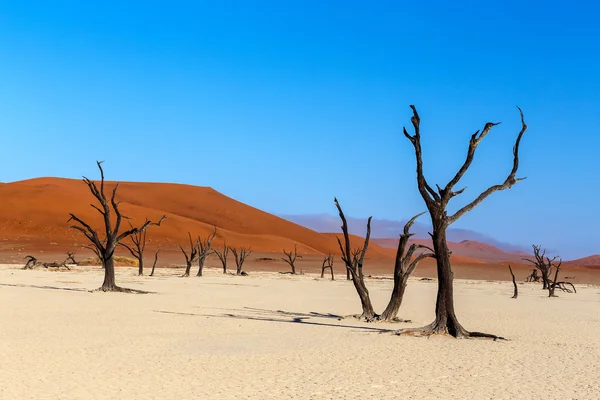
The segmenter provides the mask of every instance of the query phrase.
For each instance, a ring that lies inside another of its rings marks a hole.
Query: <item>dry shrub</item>
[[[138,267],[138,261],[132,258],[121,256],[114,256],[114,262],[115,266]],[[78,263],[81,266],[98,266],[103,265],[98,257],[90,257]]]

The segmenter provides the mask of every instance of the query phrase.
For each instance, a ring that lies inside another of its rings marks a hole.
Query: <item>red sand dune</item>
[[[188,243],[188,231],[195,237],[208,235],[216,224],[218,233],[214,246],[222,246],[225,239],[230,247],[249,246],[256,252],[281,252],[283,248],[291,249],[296,243],[300,253],[317,254],[329,253],[340,254],[335,236],[322,234],[236,201],[210,188],[176,184],[122,182],[117,193],[117,200],[121,201],[120,209],[136,225],[141,223],[147,218],[156,221],[164,214],[167,218],[160,227],[151,227],[147,236],[152,241],[148,248],[178,249],[178,245]],[[0,185],[0,238],[5,242],[1,245],[5,250],[21,247],[24,252],[35,247],[65,251],[85,244],[86,240],[83,235],[68,227],[69,212],[99,228],[102,222],[100,214],[89,205],[96,202],[87,186],[80,180],[56,178],[39,178]],[[390,252],[376,245],[370,247],[369,257],[393,257]],[[105,192],[110,195],[115,182],[106,182]]]
[[[563,265],[574,266],[584,267],[591,268],[600,268],[600,257],[599,253],[594,255],[574,260],[564,262]]]

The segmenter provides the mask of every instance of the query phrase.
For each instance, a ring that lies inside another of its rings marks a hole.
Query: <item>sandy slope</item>
[[[0,398],[5,399],[231,399],[338,399],[597,399],[600,387],[597,375],[600,357],[599,310],[600,288],[581,287],[578,294],[548,300],[537,285],[520,285],[521,293],[518,300],[509,299],[513,289],[509,283],[457,281],[455,286],[458,315],[467,328],[496,333],[512,339],[507,342],[475,341],[438,338],[430,339],[392,336],[384,331],[408,325],[367,324],[330,317],[358,312],[359,306],[351,284],[342,280],[332,282],[307,275],[294,277],[269,273],[254,274],[246,278],[223,275],[210,268],[204,278],[181,279],[172,275],[179,271],[161,270],[159,277],[135,277],[132,269],[118,269],[118,281],[123,285],[158,292],[150,295],[103,294],[85,291],[101,285],[101,270],[64,272],[24,271],[4,265],[0,267]],[[436,283],[411,280],[401,314],[416,322],[410,326],[426,324],[432,320]],[[369,280],[369,287],[378,310],[384,306],[392,282],[388,280]]]

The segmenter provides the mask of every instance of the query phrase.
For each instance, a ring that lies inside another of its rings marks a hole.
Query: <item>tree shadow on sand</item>
[[[90,293],[94,291],[92,290],[77,288],[72,288],[60,287],[50,286],[34,285],[16,284],[0,283],[0,286],[15,287],[32,288],[43,289],[58,290],[71,291],[88,292]]]
[[[312,312],[307,313],[291,312],[280,310],[273,310],[245,307],[242,309],[222,309],[233,311],[220,314],[187,313],[161,310],[153,310],[156,312],[180,315],[237,319],[256,321],[286,323],[308,325],[341,328],[380,333],[390,333],[394,330],[373,327],[369,326],[351,325],[338,324],[318,321],[332,319],[339,320],[344,317],[335,314]]]

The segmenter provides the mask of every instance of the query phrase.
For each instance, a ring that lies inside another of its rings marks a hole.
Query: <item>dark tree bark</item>
[[[147,242],[147,230],[144,230],[130,236],[132,244],[120,243],[120,245],[126,248],[130,252],[132,256],[136,258],[138,262],[138,276],[143,276],[144,263],[143,258],[144,252]],[[130,226],[133,230],[133,226],[129,223]]]
[[[153,276],[155,271],[156,264],[158,259],[158,254],[159,256],[160,249],[156,251],[154,261],[153,263],[151,272],[149,276]]]
[[[296,270],[295,263],[297,259],[298,258],[302,258],[302,256],[298,254],[297,249],[297,245],[295,245],[294,248],[293,253],[291,249],[288,253],[285,249],[283,249],[283,253],[284,253],[286,257],[280,259],[290,265],[291,269],[291,273],[295,275],[296,274]]]
[[[199,269],[197,275],[200,278],[203,274],[203,269],[205,262],[207,258],[213,251],[211,247],[213,241],[217,234],[217,230],[216,225],[212,234],[204,239],[198,238],[198,259]]]
[[[71,264],[78,265],[78,263],[74,258],[74,253],[72,252],[68,252],[67,255],[67,257],[65,261],[65,265],[68,261],[71,261]]]
[[[156,223],[147,220],[141,227],[128,230],[120,233],[121,224],[123,217],[119,208],[120,202],[116,202],[116,197],[118,184],[114,187],[110,201],[106,196],[104,190],[104,175],[101,162],[97,162],[101,177],[100,190],[94,182],[85,177],[83,179],[92,194],[100,204],[100,208],[94,204],[90,205],[99,212],[103,217],[104,223],[105,237],[104,241],[100,239],[97,231],[93,229],[90,225],[71,213],[69,221],[73,221],[76,223],[70,227],[82,233],[91,243],[92,247],[98,255],[101,260],[105,272],[104,281],[99,290],[104,291],[137,292],[143,292],[118,287],[115,282],[114,257],[114,252],[119,243],[126,238],[144,231],[151,225],[159,226],[166,217],[165,215]],[[112,212],[116,215],[114,227],[111,218]]]
[[[417,218],[424,214],[422,213],[415,216],[405,224],[403,233],[401,233],[395,260],[394,275],[394,284],[392,294],[387,306],[381,316],[380,320],[389,322],[396,321],[400,321],[397,316],[399,310],[402,303],[408,279],[412,274],[420,261],[428,257],[435,258],[434,251],[424,246],[413,244],[408,247],[408,243],[411,236],[410,229]],[[425,252],[418,255],[413,259],[414,252],[421,247],[431,252]]]
[[[449,226],[474,208],[494,192],[508,189],[524,178],[516,178],[519,164],[519,146],[522,137],[527,128],[522,112],[519,107],[521,119],[521,128],[513,148],[513,167],[503,183],[492,186],[481,193],[473,200],[451,215],[447,215],[447,207],[450,200],[454,197],[464,192],[466,188],[455,191],[453,190],[470,167],[477,148],[483,139],[497,123],[487,122],[482,131],[475,132],[471,137],[465,161],[452,179],[442,188],[436,184],[437,192],[428,183],[423,172],[423,163],[420,133],[420,118],[415,107],[411,105],[413,113],[411,120],[414,130],[414,135],[410,135],[404,127],[403,131],[405,136],[412,144],[415,150],[417,183],[418,189],[427,207],[432,221],[433,231],[431,235],[437,263],[438,285],[438,292],[436,302],[436,318],[431,324],[422,328],[400,330],[397,334],[413,334],[417,335],[448,334],[456,338],[469,337],[482,337],[498,339],[498,336],[475,332],[469,332],[461,326],[455,314],[453,298],[453,275],[450,258],[450,252],[447,245],[446,232]]]
[[[192,265],[196,260],[198,256],[198,243],[193,243],[190,231],[189,233],[188,231],[190,249],[189,254],[186,251],[181,245],[179,246],[181,250],[185,257],[186,263],[186,269],[182,277],[189,277]]]
[[[32,269],[37,266],[42,264],[37,260],[37,258],[36,257],[29,255],[27,255],[23,258],[28,260],[27,261],[26,265],[21,269],[27,270],[25,269]]]
[[[526,282],[539,282],[540,278],[540,277],[538,274],[538,270],[534,268],[531,273],[526,279]]]
[[[559,260],[559,263],[555,265],[555,273],[554,280],[549,282],[548,286],[549,296],[550,297],[557,297],[554,293],[558,283],[558,275],[560,268],[562,264],[562,260]]]
[[[221,262],[223,270],[223,274],[227,274],[227,261],[229,250],[229,246],[228,248],[227,244],[225,240],[223,250],[220,252],[217,250],[214,251],[217,256]]]
[[[326,269],[330,269],[331,275],[331,281],[335,280],[334,275],[333,267],[334,263],[334,257],[332,254],[328,254],[324,259],[322,264],[321,277],[322,278],[324,278],[324,273]]]
[[[367,230],[363,247],[359,252],[352,253],[350,239],[348,232],[347,220],[337,199],[333,199],[338,210],[342,223],[341,227],[344,238],[344,243],[343,245],[339,237],[336,237],[342,254],[342,258],[352,278],[353,283],[361,302],[362,309],[362,313],[359,318],[366,321],[371,321],[375,320],[379,317],[374,311],[367,287],[364,282],[363,267],[364,258],[368,247],[370,236],[370,226],[372,217],[369,217],[367,224]]]
[[[515,276],[510,265],[508,265],[508,267],[512,277],[512,281],[514,286],[514,293],[512,297],[512,298],[517,299],[518,295],[518,289],[516,281]]]
[[[96,256],[100,262],[101,263],[101,267],[104,269],[103,257],[99,250],[93,245],[85,245],[81,247],[92,251]],[[106,240],[104,240],[101,242],[104,247]]]
[[[237,249],[230,247],[231,252],[234,254],[235,261],[236,265],[236,275],[243,275],[243,265],[248,256],[252,253],[251,249],[250,248],[246,249],[245,247],[241,247],[239,251]]]

